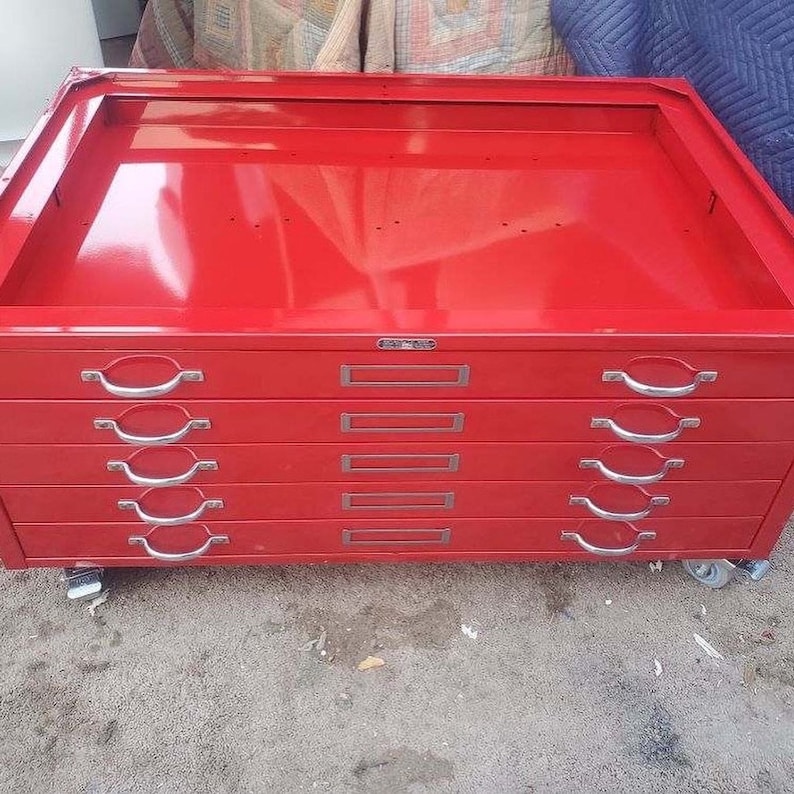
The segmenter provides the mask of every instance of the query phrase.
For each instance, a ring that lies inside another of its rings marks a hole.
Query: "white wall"
[[[102,66],[103,62],[91,0],[0,0],[2,7],[2,37],[0,44],[0,159],[4,148],[2,142],[24,138],[67,73],[72,66]]]

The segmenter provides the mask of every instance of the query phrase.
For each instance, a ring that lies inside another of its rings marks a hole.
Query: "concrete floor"
[[[794,792],[794,536],[789,532],[775,554],[773,571],[761,583],[737,582],[714,592],[692,582],[674,562],[657,574],[645,564],[545,566],[475,565],[122,570],[110,575],[110,598],[91,615],[84,604],[67,603],[55,571],[0,572],[3,604],[0,621],[0,791],[96,794],[128,792],[500,792]],[[723,653],[724,661],[710,659],[694,642],[696,631]],[[383,657],[385,666],[360,673],[355,665],[369,654]],[[461,632],[461,623],[476,625],[475,640]],[[312,643],[325,633],[325,656]]]

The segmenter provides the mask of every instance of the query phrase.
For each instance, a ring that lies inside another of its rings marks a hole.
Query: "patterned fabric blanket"
[[[790,209],[794,210],[794,0],[588,0],[149,0],[131,62],[133,66],[157,68],[186,67],[225,69],[470,73],[571,74],[575,67],[578,73],[606,75],[682,75],[688,77]]]
[[[193,0],[149,0],[143,15],[135,45],[130,58],[130,66],[141,68],[195,68],[193,23],[194,19]]]
[[[572,74],[574,64],[551,26],[549,0],[149,0],[131,62],[133,66],[156,68],[195,67],[223,69],[465,73]]]
[[[794,211],[794,2],[788,0],[587,0],[552,0],[553,19],[581,73],[601,75],[654,75],[687,77],[790,209]]]

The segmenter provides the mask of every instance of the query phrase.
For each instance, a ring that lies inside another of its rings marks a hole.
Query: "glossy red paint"
[[[409,517],[511,517],[588,518],[598,509],[627,514],[646,512],[649,517],[700,517],[764,514],[781,483],[773,481],[752,481],[743,483],[672,482],[643,487],[612,483],[542,482],[463,482],[452,485],[418,482],[398,485],[297,483],[178,486],[146,490],[135,486],[109,487],[76,486],[68,487],[28,486],[0,487],[0,493],[13,523],[98,522],[164,523],[199,511],[203,521],[245,521],[252,513],[263,520],[284,520],[397,516]],[[589,497],[592,507],[569,503],[573,497]],[[655,505],[652,497],[665,496],[670,503]],[[214,510],[207,502],[222,500],[223,504]],[[163,520],[141,519],[142,514]]]
[[[601,482],[615,476],[644,477],[663,475],[660,482],[705,481],[783,480],[794,458],[794,442],[764,443],[677,443],[669,447],[627,443],[466,443],[448,442],[400,443],[391,441],[379,444],[284,444],[174,445],[146,447],[123,445],[63,445],[55,448],[44,444],[6,444],[0,457],[0,485],[130,485],[144,478],[165,481],[178,478],[192,485],[293,482],[299,477],[301,482],[381,482],[523,480]],[[599,461],[609,472],[605,474],[593,461]],[[216,465],[206,468],[195,468],[200,463]],[[583,468],[581,461],[592,461]]]
[[[66,352],[54,358],[49,351],[0,352],[0,369],[14,374],[3,387],[5,399],[105,399],[114,395],[114,387],[159,386],[186,372],[201,372],[201,381],[184,380],[154,399],[198,400],[228,398],[231,388],[238,399],[300,399],[311,393],[315,399],[461,399],[506,398],[528,399],[585,398],[615,399],[636,397],[637,393],[623,381],[603,381],[604,372],[623,372],[641,385],[693,388],[690,395],[699,399],[774,398],[789,397],[794,379],[794,354],[679,351],[662,356],[640,351],[590,352],[575,351],[490,353],[477,351],[408,353],[395,350],[385,359],[383,352],[306,352],[297,358],[292,352],[202,351],[173,351],[144,355],[109,355],[107,351]],[[105,381],[80,379],[83,371],[100,372]],[[714,382],[698,382],[703,372],[718,372]]]
[[[596,328],[615,328],[616,312],[792,311],[780,283],[794,259],[788,218],[683,82],[389,78],[344,79],[269,75],[225,80],[198,75],[111,75],[75,76],[22,166],[15,166],[0,207],[9,213],[1,271],[9,272],[0,294],[9,307],[105,306],[123,317],[123,306],[147,307],[152,320],[161,308],[230,308],[288,314],[306,330],[315,327],[310,313],[325,310],[362,331],[383,324],[382,312],[471,312],[487,316],[488,328],[518,321],[521,329],[537,330],[544,311],[602,313]],[[111,279],[96,279],[97,266],[121,256],[128,264]],[[738,225],[732,204],[737,200],[748,222]],[[494,280],[488,261],[498,261],[504,278]],[[217,264],[232,258],[236,277]],[[581,251],[587,251],[589,267],[579,268]],[[433,326],[432,333],[465,329]],[[165,324],[141,319],[134,326]],[[720,198],[713,205],[705,185]],[[265,328],[279,325],[265,314]]]
[[[225,531],[230,543],[210,546],[198,562],[232,563],[364,560],[581,559],[590,556],[560,533],[579,530],[587,542],[620,549],[650,530],[631,557],[644,558],[767,556],[794,501],[794,222],[685,81],[114,72],[74,72],[0,181],[0,493],[15,526],[0,516],[0,553],[6,565],[162,564],[128,539],[135,532],[170,554],[189,551]],[[118,499],[171,519],[196,510],[205,498],[223,498],[224,506],[185,526],[151,528]],[[610,512],[639,512],[659,494],[671,498],[632,525],[588,519],[588,503],[569,504],[572,495]]]
[[[209,535],[227,535],[229,542],[212,546],[207,555],[186,563],[233,563],[336,562],[378,560],[390,562],[406,559],[417,561],[490,559],[494,560],[593,559],[569,541],[560,540],[562,532],[577,531],[590,542],[610,547],[634,544],[639,531],[656,531],[656,540],[641,542],[634,559],[668,559],[679,554],[683,537],[687,548],[698,554],[705,550],[741,557],[758,525],[758,518],[734,518],[662,519],[636,526],[616,522],[526,519],[382,520],[258,522],[221,522],[170,527],[139,527],[133,524],[19,524],[16,529],[31,564],[70,564],[78,560],[101,565],[133,565],[168,564],[148,558],[142,547],[129,545],[129,536],[146,536],[156,551],[185,554],[201,546]]]
[[[0,401],[0,443],[23,444],[115,444],[124,436],[136,439],[145,447],[147,439],[179,436],[178,441],[189,444],[287,443],[322,442],[353,444],[361,442],[384,443],[399,441],[466,443],[476,441],[619,442],[619,431],[663,438],[675,435],[667,444],[672,450],[678,442],[733,442],[794,440],[794,412],[788,400],[684,400],[664,403],[657,401],[459,401],[212,401],[130,403],[102,401]],[[613,420],[615,429],[593,426],[593,419]]]
[[[7,569],[19,569],[27,567],[27,563],[17,535],[11,522],[1,502],[0,503],[0,558]]]

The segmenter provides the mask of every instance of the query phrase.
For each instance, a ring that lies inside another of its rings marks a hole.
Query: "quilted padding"
[[[576,63],[578,73],[595,75],[686,76],[790,209],[794,211],[794,0],[579,0],[552,0],[552,18]]]

